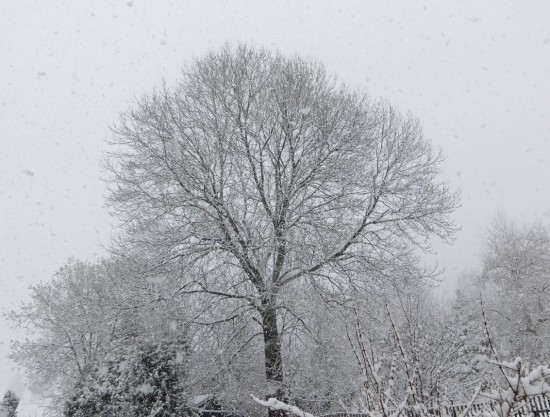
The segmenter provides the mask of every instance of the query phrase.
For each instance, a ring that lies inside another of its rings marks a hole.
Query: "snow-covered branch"
[[[316,417],[311,414],[303,411],[298,408],[298,407],[287,404],[274,398],[270,398],[265,401],[258,398],[251,394],[251,398],[257,403],[263,406],[273,410],[277,410],[286,411],[291,413],[299,417]]]

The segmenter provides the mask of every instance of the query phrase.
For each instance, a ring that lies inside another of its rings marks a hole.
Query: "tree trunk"
[[[265,363],[265,370],[268,383],[273,386],[277,386],[276,392],[266,397],[274,397],[281,401],[286,402],[283,380],[282,356],[280,335],[278,330],[277,321],[277,313],[271,300],[264,303],[263,308],[260,312],[262,319],[264,341]],[[269,417],[284,417],[288,414],[281,410],[273,410],[269,409]]]

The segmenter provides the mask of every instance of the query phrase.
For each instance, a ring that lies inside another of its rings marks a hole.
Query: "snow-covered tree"
[[[438,179],[440,155],[434,154],[415,119],[403,116],[386,103],[370,100],[365,94],[342,86],[318,63],[240,45],[209,54],[190,65],[174,88],[161,88],[138,101],[133,109],[123,115],[114,132],[107,164],[113,175],[110,202],[127,227],[125,236],[129,246],[158,250],[157,266],[181,271],[181,294],[207,293],[235,307],[252,308],[262,330],[265,377],[278,398],[285,396],[281,314],[289,309],[285,302],[285,291],[321,288],[352,294],[375,280],[406,279],[413,258],[411,244],[425,248],[431,235],[449,239],[455,229],[448,216],[457,205],[457,197]]]
[[[57,412],[83,374],[109,354],[122,346],[127,347],[137,346],[146,342],[165,343],[187,343],[186,307],[172,297],[164,297],[162,290],[166,289],[158,277],[141,276],[135,271],[144,267],[128,264],[114,258],[93,263],[71,260],[57,272],[51,281],[39,284],[31,288],[30,300],[9,315],[15,325],[28,329],[28,338],[13,343],[11,357],[26,369],[30,381],[44,387],[45,394],[54,400],[52,404]]]
[[[109,354],[97,364],[91,365],[82,374],[75,388],[74,393],[65,405],[64,415],[68,417],[112,417],[116,416],[147,417],[151,416],[168,417],[192,415],[185,402],[186,398],[183,386],[183,374],[180,369],[180,364],[187,358],[186,347],[180,344],[153,343],[128,347]]]
[[[20,399],[13,391],[9,390],[4,394],[2,404],[6,413],[7,413],[7,417],[17,417],[17,410],[19,403]]]
[[[111,303],[116,296],[116,280],[108,272],[108,265],[103,262],[93,264],[76,260],[71,260],[56,273],[52,280],[31,287],[30,301],[23,303],[18,311],[10,312],[9,317],[15,325],[28,331],[27,339],[13,343],[11,358],[24,367],[30,380],[39,383],[52,393],[63,394],[74,382],[87,366],[106,353],[110,344],[118,335],[120,311],[114,308]]]
[[[392,379],[392,389],[396,393],[407,391],[414,387],[415,401],[428,405],[444,399],[463,400],[471,395],[472,385],[478,385],[480,377],[464,366],[473,356],[475,343],[479,342],[479,338],[474,338],[469,323],[465,328],[456,312],[442,305],[428,288],[418,287],[405,293],[399,292],[381,301],[386,305],[381,308],[377,306],[372,312],[365,312],[365,308],[360,305],[349,318],[347,324],[348,341],[355,354],[365,383],[371,388],[375,385],[373,370],[366,363],[377,367],[376,376],[388,380]],[[404,355],[406,356],[408,371],[404,367]],[[481,331],[481,314],[479,314],[478,323]]]
[[[465,274],[461,280],[462,288],[458,289],[448,311],[450,325],[456,335],[462,342],[459,346],[457,354],[450,367],[451,374],[447,376],[444,392],[447,398],[456,402],[464,401],[469,398],[476,388],[492,371],[489,361],[491,357],[487,338],[483,329],[483,325],[479,295],[479,288],[471,278],[473,274]]]
[[[493,224],[489,231],[483,259],[483,268],[481,278],[486,306],[491,325],[496,327],[495,342],[502,351],[513,357],[520,356],[525,360],[539,362],[548,359],[550,351],[547,341],[550,334],[550,233],[541,222],[521,227],[501,216]]]

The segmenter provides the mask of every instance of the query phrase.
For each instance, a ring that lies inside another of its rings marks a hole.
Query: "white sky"
[[[453,247],[437,246],[439,264],[446,267],[448,280],[453,281],[462,270],[478,267],[483,232],[499,209],[521,223],[550,216],[550,2],[546,1],[288,1],[199,1],[1,0],[0,9],[0,313],[17,307],[27,294],[27,286],[50,277],[70,256],[92,259],[105,253],[100,244],[108,244],[112,227],[102,201],[106,191],[98,164],[110,126],[135,97],[150,90],[164,79],[169,83],[176,78],[183,63],[225,43],[241,41],[320,59],[350,85],[367,88],[373,96],[386,98],[405,112],[409,111],[420,119],[427,137],[446,154],[445,177],[462,190],[463,205],[454,216],[462,228]],[[8,385],[19,385],[11,364],[4,359],[12,333],[4,318],[0,318],[0,395]]]

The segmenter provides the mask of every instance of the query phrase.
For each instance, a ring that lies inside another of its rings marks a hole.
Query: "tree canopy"
[[[154,267],[172,266],[181,272],[181,294],[206,293],[247,306],[259,315],[264,339],[266,379],[276,385],[279,398],[284,390],[280,331],[277,317],[285,306],[284,289],[295,284],[341,295],[384,281],[409,280],[421,276],[411,247],[427,247],[430,236],[450,239],[456,228],[448,218],[458,203],[457,197],[438,177],[441,158],[424,138],[417,119],[405,117],[389,105],[342,85],[317,62],[242,45],[214,52],[188,66],[175,86],[161,88],[139,100],[130,111],[124,113],[114,130],[107,166],[112,174],[109,202],[126,226],[125,242],[157,256]]]

